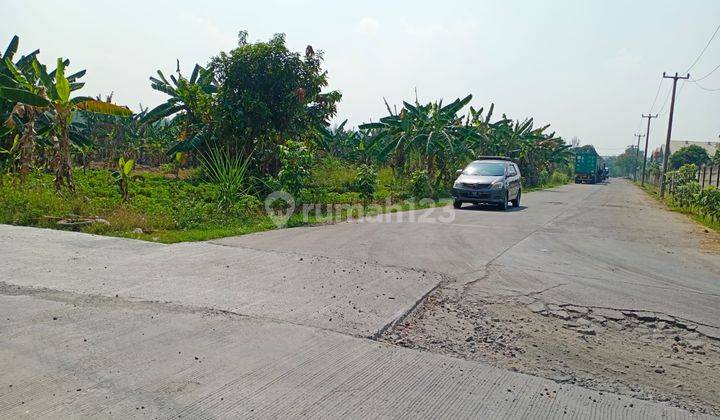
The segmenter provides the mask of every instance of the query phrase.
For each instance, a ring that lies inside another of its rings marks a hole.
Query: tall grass
[[[250,188],[250,177],[248,171],[251,155],[244,159],[238,154],[232,154],[228,149],[220,147],[210,147],[199,156],[202,171],[209,181],[217,186],[217,201],[220,206],[226,208],[231,206],[243,195],[247,194]]]

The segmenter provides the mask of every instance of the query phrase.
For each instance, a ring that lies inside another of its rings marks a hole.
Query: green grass
[[[670,194],[666,194],[666,199],[662,199],[659,196],[659,187],[655,186],[656,185],[646,183],[644,186],[637,182],[633,183],[643,190],[659,202],[665,205],[668,210],[686,215],[693,220],[698,223],[717,232],[720,232],[720,222],[711,219],[703,215],[697,213],[693,208],[681,207],[674,204],[671,199],[667,199]]]
[[[165,243],[200,241],[276,229],[275,223],[265,212],[264,205],[255,196],[243,196],[229,205],[219,206],[217,186],[195,180],[166,179],[160,174],[143,174],[135,177],[130,183],[130,202],[124,202],[110,172],[105,170],[88,170],[85,175],[81,170],[75,173],[77,188],[75,195],[65,191],[55,192],[51,174],[33,173],[22,186],[15,175],[0,175],[0,223],[58,229],[58,219],[80,219],[98,217],[109,223],[97,223],[76,229],[88,233],[137,239]],[[288,219],[287,227],[325,224],[360,216],[357,207],[332,215],[324,211],[317,215],[312,211],[306,219],[301,212]],[[401,203],[388,207],[383,204],[369,204],[363,211],[363,215],[369,216],[381,213],[417,209],[446,204],[447,200],[421,204]],[[322,194],[321,204],[331,203],[356,205],[359,201],[358,194],[351,192]]]

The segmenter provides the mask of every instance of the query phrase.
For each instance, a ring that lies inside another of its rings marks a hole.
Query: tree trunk
[[[57,120],[61,123],[58,125],[59,131],[59,138],[53,135],[53,142],[55,153],[53,161],[55,172],[55,186],[57,190],[61,189],[63,185],[67,186],[69,191],[74,192],[75,188],[72,172],[72,168],[70,160],[70,148],[69,129],[68,125],[69,121],[69,116],[66,110],[58,110]]]
[[[20,170],[19,170],[21,182],[25,182],[30,171],[33,159],[35,132],[34,125],[35,111],[32,106],[24,105],[24,116],[27,121],[20,142]]]

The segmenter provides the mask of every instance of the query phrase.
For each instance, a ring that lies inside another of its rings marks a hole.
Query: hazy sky
[[[384,116],[383,96],[393,105],[413,98],[416,87],[421,101],[443,98],[447,101],[473,93],[476,108],[495,102],[497,111],[515,119],[533,116],[538,123],[548,123],[567,140],[577,135],[583,144],[593,144],[604,154],[615,154],[636,140],[633,135],[640,127],[640,114],[649,112],[663,72],[687,71],[720,22],[720,1],[584,1],[580,0],[508,1],[305,1],[295,0],[231,1],[52,1],[30,0],[4,3],[0,45],[3,49],[14,33],[21,37],[21,53],[40,47],[42,61],[52,63],[59,56],[71,58],[71,70],[87,69],[85,95],[114,92],[115,101],[137,110],[139,104],[154,106],[163,101],[163,95],[151,89],[148,79],[157,69],[174,72],[177,57],[188,74],[195,62],[205,64],[211,56],[236,47],[238,30],[248,30],[250,40],[268,40],[274,33],[284,32],[290,48],[302,52],[307,44],[324,51],[331,87],[344,93],[336,123],[348,118],[351,126]],[[707,92],[691,82],[680,90],[672,139],[683,140],[717,140],[720,133],[720,91]],[[702,77],[720,64],[720,33],[691,72],[692,77]],[[664,142],[668,120],[666,115],[654,121],[650,145],[657,146]],[[720,89],[720,69],[700,83],[707,88]],[[671,83],[665,80],[653,112],[661,110]]]

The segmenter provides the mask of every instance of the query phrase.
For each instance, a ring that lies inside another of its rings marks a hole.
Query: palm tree
[[[165,118],[173,116],[176,123],[180,124],[181,128],[179,142],[166,152],[171,155],[177,152],[192,150],[202,144],[209,131],[210,116],[210,107],[212,100],[212,95],[218,90],[212,72],[196,64],[189,79],[185,78],[180,72],[178,61],[177,76],[170,75],[170,82],[160,70],[156,71],[159,78],[150,77],[151,87],[156,90],[166,94],[171,97],[164,103],[147,112],[143,120],[146,125]]]

